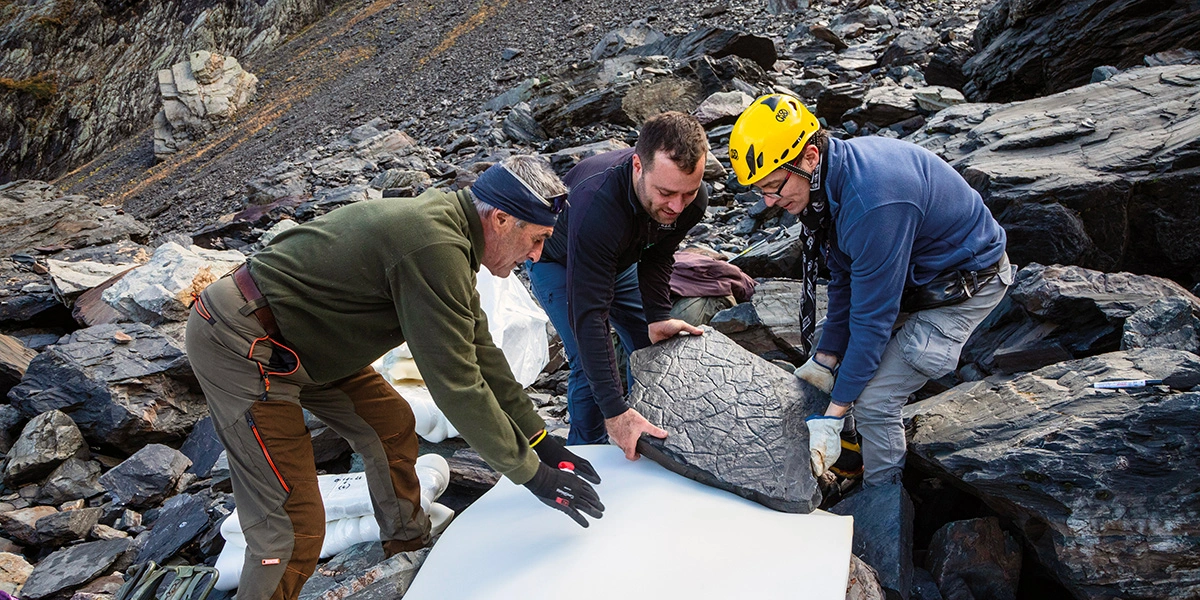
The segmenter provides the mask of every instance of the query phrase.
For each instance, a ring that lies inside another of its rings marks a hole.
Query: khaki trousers
[[[321,385],[311,380],[296,355],[282,341],[269,338],[256,318],[239,311],[248,304],[230,277],[223,277],[208,287],[194,304],[187,324],[186,343],[189,359],[204,392],[218,437],[227,451],[235,500],[248,546],[238,592],[239,600],[294,600],[317,564],[325,530],[325,512],[319,492],[313,450],[301,408],[307,409],[346,440],[363,457],[369,490],[385,549],[389,554],[421,548],[429,542],[430,521],[420,507],[420,490],[414,466],[418,451],[414,417],[408,403],[370,366],[342,380]]]

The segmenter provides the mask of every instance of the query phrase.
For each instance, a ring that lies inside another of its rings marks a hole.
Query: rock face
[[[1003,105],[967,104],[943,110],[909,140],[931,149],[952,164],[980,194],[1009,234],[1008,251],[1014,264],[1059,262],[1107,271],[1120,270],[1157,275],[1185,282],[1200,279],[1200,242],[1193,233],[1200,227],[1200,216],[1190,199],[1200,187],[1200,147],[1193,141],[1200,136],[1200,64],[1131,69],[1105,81],[1034,100]]]
[[[1200,48],[1200,8],[1192,3],[1160,3],[1143,0],[1107,0],[1100,2],[1081,0],[1050,0],[1042,2],[1026,2],[1019,0],[1000,0],[981,12],[973,43],[978,52],[964,64],[963,70],[970,79],[964,90],[973,101],[1003,102],[1047,95],[1089,83],[1094,68],[1104,65],[1126,68],[1141,65],[1146,55],[1181,48]]]
[[[191,52],[187,60],[157,72],[159,91],[163,100],[163,107],[154,119],[155,158],[163,159],[190,143],[203,137],[215,129],[218,124],[234,117],[240,109],[252,99],[256,93],[257,77],[243,70],[236,58],[206,51]]]
[[[159,334],[145,324],[139,324],[102,325],[76,331],[48,348],[33,360],[23,382],[10,391],[9,397],[13,405],[30,417],[55,409],[70,413],[87,440],[94,444],[111,446],[133,453],[149,442],[181,439],[195,422],[207,415],[207,406],[180,343]],[[132,338],[123,343],[119,334]]]
[[[949,523],[938,530],[930,542],[928,564],[943,596],[950,599],[969,598],[990,598],[998,600],[1015,600],[1020,571],[1022,554],[1019,544],[1008,534],[1002,530],[998,519],[991,517]]]
[[[37,480],[48,474],[65,461],[82,453],[86,454],[86,446],[82,434],[70,417],[58,410],[52,410],[39,415],[28,422],[7,456],[8,460],[4,474],[5,483],[10,486]]]
[[[634,377],[629,398],[631,406],[671,433],[666,440],[648,440],[651,446],[642,453],[672,470],[703,483],[727,490],[780,511],[807,513],[817,508],[822,497],[811,471],[805,418],[828,403],[828,397],[793,376],[743,349],[719,332],[705,326],[702,336],[676,338],[635,352],[630,360]]]
[[[176,483],[190,465],[190,460],[180,452],[161,444],[149,444],[100,477],[99,481],[112,497],[117,505],[136,509],[149,507],[174,494]]]
[[[1016,525],[1036,559],[1079,599],[1189,597],[1200,593],[1200,538],[1192,534],[1200,506],[1192,500],[1200,473],[1200,392],[1173,392],[1160,387],[1118,391],[1094,390],[1092,382],[1109,379],[1148,378],[1200,374],[1200,356],[1167,349],[1137,349],[1055,364],[1027,374],[968,383],[905,408],[904,417],[913,421],[914,431],[909,446],[910,464],[952,479]],[[1154,501],[1147,501],[1147,490],[1153,490]]]
[[[248,3],[197,3],[173,0],[145,4],[91,0],[70,2],[13,4],[0,25],[0,53],[5,64],[5,75],[20,84],[15,91],[0,87],[0,145],[14,149],[0,157],[0,182],[23,177],[52,178],[75,167],[149,123],[159,105],[156,72],[186,58],[189,51],[201,48],[219,48],[236,56],[249,57],[272,46],[325,13],[327,4],[322,0],[270,0]]]
[[[157,325],[165,320],[186,321],[193,293],[198,293],[218,278],[245,261],[245,256],[236,250],[220,251],[208,250],[195,246],[187,248],[173,242],[169,242],[157,248],[149,262],[135,269],[116,282],[103,293],[104,302],[135,320]]]
[[[1033,262],[1018,273],[1009,295],[969,339],[962,356],[964,362],[973,363],[985,373],[1030,371],[1052,363],[1133,347],[1163,347],[1196,352],[1200,347],[1196,343],[1196,315],[1200,315],[1200,300],[1174,282],[1157,277],[1122,273],[1103,273],[1074,266],[1053,265],[1048,267]]]

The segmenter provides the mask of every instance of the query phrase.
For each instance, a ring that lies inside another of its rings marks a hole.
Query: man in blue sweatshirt
[[[702,181],[708,147],[705,131],[694,117],[673,111],[650,118],[643,125],[635,148],[601,154],[581,161],[563,179],[570,189],[567,207],[559,214],[552,237],[546,241],[540,261],[530,266],[532,289],[561,336],[570,366],[568,383],[569,445],[605,443],[610,437],[631,460],[637,458],[636,443],[642,432],[661,438],[668,435],[626,404],[609,329],[612,324],[628,353],[680,333],[701,334],[701,330],[672,317],[669,284],[676,248],[690,229],[704,216],[708,197]]]
[[[730,158],[740,183],[758,188],[768,206],[778,205],[796,216],[806,226],[804,272],[806,290],[801,317],[809,359],[795,374],[832,396],[825,414],[808,419],[813,472],[821,477],[839,457],[844,419],[851,410],[861,439],[865,486],[899,483],[907,452],[901,413],[908,397],[927,382],[955,370],[962,347],[971,333],[1002,299],[1014,276],[1005,252],[1006,236],[979,196],[953,168],[931,152],[907,142],[879,137],[863,137],[845,141],[831,138],[805,106],[792,96],[776,94],[758,98],[739,118],[730,136]],[[813,294],[818,253],[824,254],[830,273],[829,309],[816,345]]]

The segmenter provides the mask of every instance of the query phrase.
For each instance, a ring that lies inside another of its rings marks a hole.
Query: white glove
[[[813,415],[806,419],[809,435],[812,471],[815,477],[821,478],[840,457],[841,447],[841,434],[844,423],[844,417]]]
[[[832,370],[817,362],[814,357],[810,357],[805,363],[794,371],[794,374],[801,379],[811,384],[827,394],[831,394],[835,380],[835,376]]]

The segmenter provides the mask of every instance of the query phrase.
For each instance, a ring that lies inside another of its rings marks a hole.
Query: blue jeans
[[[607,443],[607,434],[603,415],[598,407],[579,358],[577,341],[570,325],[566,289],[566,266],[550,262],[526,263],[535,296],[549,317],[562,340],[570,369],[567,398],[570,423],[567,445],[600,444]],[[613,302],[610,308],[610,321],[627,353],[650,345],[637,274],[637,268],[635,264],[616,277]],[[631,379],[627,370],[626,378]]]

